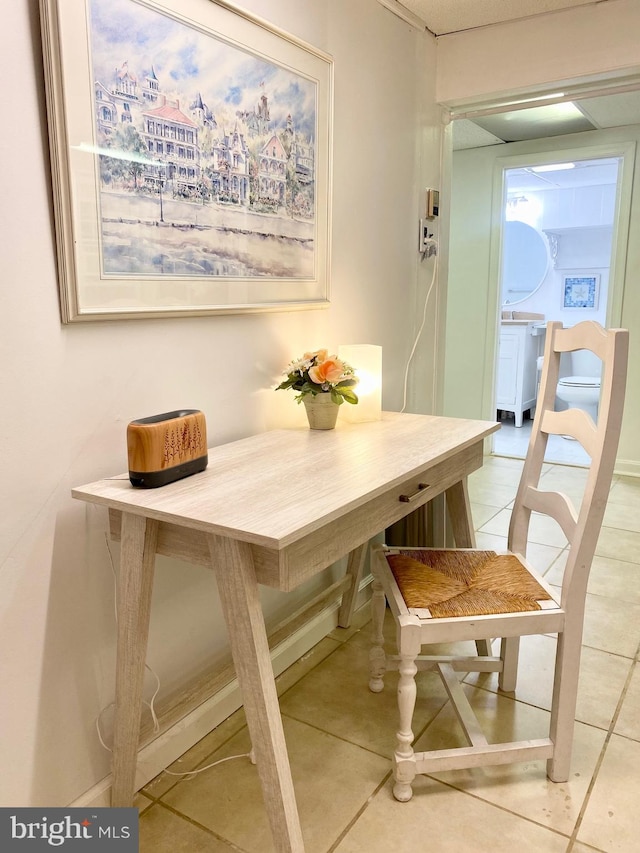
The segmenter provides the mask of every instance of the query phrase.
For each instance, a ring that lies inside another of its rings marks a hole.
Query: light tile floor
[[[368,609],[362,608],[350,630],[337,629],[278,678],[278,689],[307,853],[423,853],[426,849],[441,853],[605,851],[638,851],[640,840],[640,480],[615,476],[589,584],[571,780],[563,785],[547,781],[543,762],[418,776],[410,803],[398,804],[391,795],[389,754],[393,751],[396,717],[395,674],[389,674],[384,692],[374,696],[367,689]],[[228,851],[263,853],[273,850],[255,769],[245,757],[184,779],[162,773],[139,793],[141,853],[222,853]],[[488,733],[520,738],[545,736],[548,720],[555,637],[544,636],[523,639],[517,693],[498,695],[495,674],[467,675],[466,688],[480,718],[496,719]],[[521,460],[492,457],[469,480],[478,544],[505,547],[506,522],[522,466]],[[422,675],[415,724],[418,743],[452,744],[457,728],[440,681],[430,673]],[[244,716],[241,709],[186,753],[171,769],[178,771],[202,767],[218,759],[248,752],[249,744]],[[561,535],[548,524],[533,524],[528,555],[554,585],[559,583],[566,555]],[[548,485],[562,483],[563,490],[579,497],[587,470],[546,464],[543,476]]]

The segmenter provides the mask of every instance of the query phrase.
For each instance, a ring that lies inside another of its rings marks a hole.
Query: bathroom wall
[[[616,183],[609,184],[522,191],[518,189],[508,191],[507,197],[525,196],[528,202],[527,209],[539,213],[521,218],[542,234],[548,250],[548,268],[540,287],[531,296],[514,304],[517,310],[543,313],[546,320],[559,320],[566,326],[585,320],[593,320],[606,325],[608,286],[616,196]],[[594,308],[565,308],[563,297],[563,276],[595,274],[600,277],[598,302]],[[513,218],[520,218],[516,206]]]
[[[118,547],[107,550],[105,512],[70,499],[71,487],[126,471],[126,425],[132,419],[181,407],[198,407],[205,413],[211,446],[276,427],[305,428],[304,413],[289,394],[272,391],[288,361],[306,349],[350,343],[378,343],[384,350],[383,406],[396,411],[402,406],[404,369],[419,325],[433,264],[420,264],[415,240],[423,186],[438,186],[441,125],[435,102],[435,40],[371,0],[244,0],[241,6],[334,56],[335,84],[331,304],[327,309],[250,315],[60,325],[38,7],[36,0],[12,0],[0,12],[6,36],[0,56],[0,78],[4,80],[0,160],[4,164],[0,211],[2,286],[0,293],[0,396],[3,408],[0,447],[0,566],[3,578],[0,605],[0,680],[4,696],[0,706],[0,806],[63,806],[73,801],[109,774],[110,755],[97,742],[96,715],[113,701],[114,629],[112,559],[117,569]],[[188,564],[159,559],[154,590],[149,661],[162,680],[161,697],[228,651],[213,575]],[[429,412],[435,368],[434,296],[416,358],[429,383],[410,375],[408,409]],[[289,597],[265,589],[263,601],[268,622],[276,622],[334,576],[331,570]],[[150,678],[145,694],[149,698],[155,686]]]

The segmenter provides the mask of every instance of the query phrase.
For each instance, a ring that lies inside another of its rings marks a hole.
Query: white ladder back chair
[[[370,658],[370,690],[382,691],[385,671],[399,670],[398,699],[400,721],[394,758],[394,796],[402,802],[411,799],[414,775],[483,765],[547,759],[547,774],[552,781],[566,781],[569,776],[587,582],[607,500],[620,435],[628,354],[628,330],[606,330],[591,320],[564,330],[558,321],[547,324],[543,369],[532,432],[510,523],[506,553],[471,549],[445,549],[374,546],[372,553],[373,594],[372,599],[373,643]],[[487,742],[455,672],[498,672],[500,690],[515,691],[519,636],[553,633],[558,635],[549,737],[497,744]],[[417,695],[415,678],[418,669],[439,672],[465,736],[468,746],[417,753],[413,749],[412,719]],[[597,424],[583,410],[554,411],[561,353],[588,349],[602,360],[601,394]],[[579,441],[592,459],[579,511],[566,495],[539,487],[549,434],[569,436]],[[559,595],[525,560],[531,512],[546,514],[556,520],[568,540],[568,558]],[[486,639],[502,637],[500,656],[432,656],[419,654],[424,645]],[[398,655],[385,655],[383,631],[385,601],[389,606],[397,627]]]

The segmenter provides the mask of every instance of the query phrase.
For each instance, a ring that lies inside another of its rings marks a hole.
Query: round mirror
[[[544,236],[532,226],[520,221],[511,220],[504,223],[502,265],[502,304],[506,306],[521,302],[533,294],[541,284],[547,273],[549,262],[548,244]]]

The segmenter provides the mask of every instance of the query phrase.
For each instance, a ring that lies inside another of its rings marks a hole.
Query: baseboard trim
[[[236,677],[220,690],[139,751],[135,786],[138,791],[243,705],[239,687]],[[340,601],[336,601],[310,620],[271,651],[273,669],[276,677],[299,659],[337,627]],[[97,808],[110,806],[112,777],[110,773],[71,803],[68,807]],[[370,597],[370,586],[372,579],[370,575],[361,581],[355,607],[360,608]]]
[[[629,460],[617,459],[615,465],[615,474],[634,477],[640,477],[640,462],[633,460]]]

